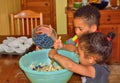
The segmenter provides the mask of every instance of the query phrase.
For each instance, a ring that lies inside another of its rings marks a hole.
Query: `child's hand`
[[[63,47],[63,44],[61,40],[61,37],[59,37],[54,43],[54,45],[53,45],[55,49],[59,49]]]
[[[58,50],[52,49],[51,49],[48,54],[49,57],[52,58],[56,55],[58,54],[57,51]]]

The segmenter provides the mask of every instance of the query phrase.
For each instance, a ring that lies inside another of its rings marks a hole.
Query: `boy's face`
[[[74,23],[75,31],[76,35],[80,36],[85,33],[88,33],[95,32],[97,28],[95,27],[97,26],[93,27],[94,26],[89,27],[88,24],[86,24],[82,18],[78,17],[74,19]]]

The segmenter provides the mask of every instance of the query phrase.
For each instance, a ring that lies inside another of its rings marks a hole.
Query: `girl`
[[[83,34],[80,38],[79,36],[78,45],[78,49],[77,49],[80,62],[80,64],[78,64],[74,62],[70,59],[64,56],[63,56],[56,51],[55,49],[51,49],[49,53],[49,57],[53,59],[59,63],[65,68],[75,73],[85,76],[86,81],[83,83],[108,83],[108,77],[110,72],[106,64],[105,64],[108,58],[109,58],[112,51],[112,45],[111,40],[114,38],[115,34],[111,32],[111,33],[108,34],[108,36],[104,36],[102,33],[98,32],[95,32],[91,33]]]

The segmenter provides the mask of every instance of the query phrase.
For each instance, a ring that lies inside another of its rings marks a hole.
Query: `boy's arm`
[[[76,46],[75,46],[71,44],[63,44],[63,47],[60,49],[71,51],[76,52]]]
[[[67,40],[66,39],[66,43],[65,41],[64,44],[62,48],[62,49],[70,51],[76,52],[76,49],[78,41],[77,42],[78,38],[76,34],[75,36]]]
[[[54,48],[57,49],[62,49],[70,51],[76,52],[76,41],[73,40],[76,40],[76,36],[74,36],[74,37],[67,40],[63,43],[62,42],[60,36],[54,43]]]

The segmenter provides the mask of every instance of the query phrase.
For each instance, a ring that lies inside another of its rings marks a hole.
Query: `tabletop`
[[[5,55],[0,55],[0,83],[30,83],[29,79],[27,78],[24,72],[20,69],[19,64],[20,63],[18,63],[21,56],[19,55],[15,55],[3,54]],[[68,83],[81,83],[81,80],[79,75],[74,73]],[[0,36],[0,43],[2,43],[2,41],[8,36]],[[61,35],[63,39],[64,42],[68,37],[69,39],[69,36],[65,35]],[[35,47],[33,47],[29,50],[32,51],[33,51]]]

